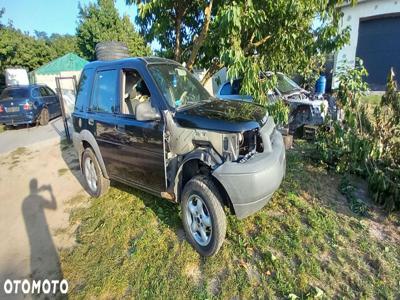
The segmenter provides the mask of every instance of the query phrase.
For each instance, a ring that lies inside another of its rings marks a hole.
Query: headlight
[[[223,156],[225,160],[234,161],[238,160],[239,151],[239,147],[240,139],[244,140],[243,139],[243,135],[235,133],[236,134],[223,134],[222,136],[223,142],[222,140],[223,150]]]

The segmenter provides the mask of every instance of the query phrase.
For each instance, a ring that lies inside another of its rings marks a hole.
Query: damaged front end
[[[180,126],[174,119],[173,112],[165,111],[164,115],[166,123],[164,140],[165,144],[165,167],[167,192],[169,196],[173,196],[173,201],[179,201],[180,192],[185,182],[185,178],[200,174],[210,175],[222,185],[237,216],[241,218],[246,216],[262,207],[276,189],[278,188],[284,174],[285,164],[285,155],[282,137],[275,127],[273,119],[265,116],[263,126],[236,132],[219,131],[195,128],[188,128]],[[244,190],[253,189],[245,196],[237,192],[237,186],[241,186]],[[252,183],[248,182],[253,180],[255,176],[259,178]],[[269,180],[266,184],[261,180]],[[246,182],[246,186],[239,182]],[[190,173],[187,177],[186,173]]]

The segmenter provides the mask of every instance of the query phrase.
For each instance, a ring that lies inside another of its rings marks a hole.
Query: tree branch
[[[193,48],[190,55],[189,59],[187,63],[187,69],[192,70],[194,64],[198,53],[205,40],[209,27],[211,19],[211,13],[213,2],[213,0],[210,0],[210,1],[204,12],[205,16],[205,18],[203,26],[201,31],[198,37],[197,36],[193,42]]]
[[[217,61],[213,63],[207,71],[203,78],[202,77],[201,84],[203,85],[216,73],[221,69],[222,69],[224,65],[221,63]]]
[[[254,32],[251,37],[250,41],[248,45],[244,50],[245,53],[249,51],[250,49],[259,47],[260,46],[269,40],[272,36],[270,35],[266,36],[258,41],[257,42],[253,42],[254,38]]]

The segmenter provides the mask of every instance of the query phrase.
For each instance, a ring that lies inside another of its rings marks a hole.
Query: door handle
[[[94,120],[92,119],[88,119],[88,124],[90,125],[94,125]]]

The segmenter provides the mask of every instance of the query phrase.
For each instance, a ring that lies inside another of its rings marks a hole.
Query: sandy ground
[[[51,120],[47,126],[25,125],[20,125],[14,128],[5,131],[0,134],[0,155],[14,150],[19,147],[28,147],[33,144],[51,140],[57,141],[58,140],[65,135],[63,123],[61,117]]]
[[[62,247],[69,247],[74,243],[73,235],[59,234],[60,230],[68,226],[68,200],[79,195],[86,196],[80,181],[79,164],[73,148],[60,143],[59,138],[52,138],[6,153],[0,154],[0,200],[1,204],[0,215],[0,299],[4,296],[4,283],[6,279],[46,279],[60,278],[62,274],[59,264],[58,250]],[[24,298],[20,294],[12,298]]]

